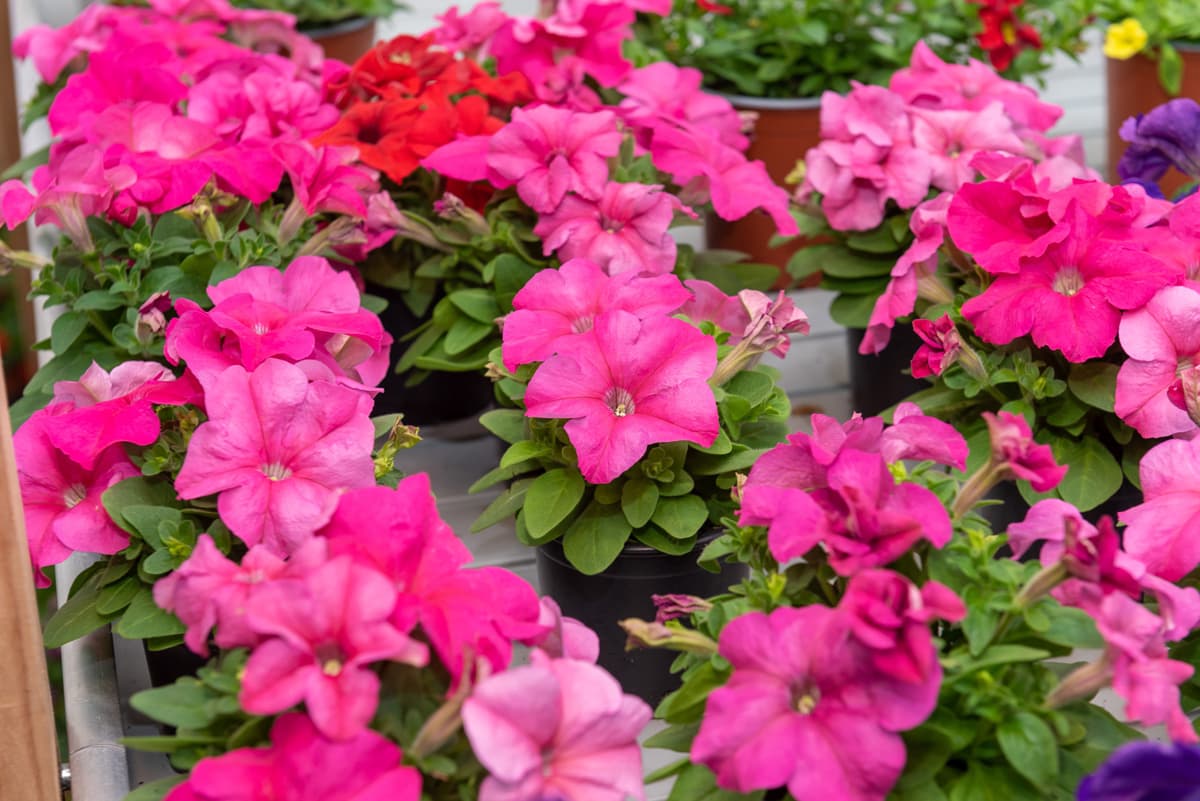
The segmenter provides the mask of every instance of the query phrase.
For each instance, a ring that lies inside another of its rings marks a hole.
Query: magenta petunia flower
[[[416,768],[401,765],[401,749],[379,733],[367,729],[341,742],[328,739],[304,714],[290,713],[277,719],[271,729],[271,747],[240,748],[219,756],[201,759],[190,771],[186,781],[168,792],[163,801],[262,801],[267,798],[283,801],[418,801],[421,794],[421,776]]]
[[[1050,446],[1039,444],[1033,439],[1032,432],[1024,417],[1001,410],[998,415],[987,412],[982,413],[989,430],[992,460],[1004,466],[1005,470],[1015,478],[1029,481],[1035,491],[1045,492],[1058,485],[1069,467],[1057,465]]]
[[[1158,444],[1143,457],[1138,468],[1145,502],[1119,514],[1119,518],[1127,527],[1124,533],[1125,546],[1129,553],[1144,563],[1151,572],[1172,581],[1180,579],[1200,563],[1200,438],[1189,440],[1171,440]]]
[[[720,634],[719,653],[733,665],[730,681],[710,693],[701,724],[691,750],[691,759],[714,770],[718,786],[741,793],[786,785],[796,801],[882,801],[896,781],[905,765],[905,747],[899,735],[881,720],[894,717],[911,726],[921,722],[918,714],[906,714],[903,701],[894,701],[896,709],[878,707],[853,659],[855,650],[846,648],[847,630],[841,613],[816,605],[802,608],[783,607],[768,615],[756,611],[733,619]]]
[[[614,678],[598,666],[571,659],[552,659],[535,650],[533,664],[509,670],[481,681],[463,705],[463,725],[476,756],[489,772],[480,789],[479,801],[543,801],[550,798],[577,801],[644,801],[641,750],[636,739],[652,715],[648,704],[632,695],[625,695]]]
[[[1122,311],[1140,308],[1160,289],[1179,280],[1178,272],[1128,241],[1105,235],[1107,229],[1076,200],[1070,200],[1057,228],[1067,228],[1067,238],[1048,246],[1042,256],[1025,256],[1017,273],[999,275],[984,293],[964,303],[963,316],[972,323],[980,337],[993,344],[1006,344],[1028,333],[1037,345],[1058,350],[1070,361],[1080,363],[1103,355],[1115,340]]]
[[[610,277],[597,265],[585,259],[575,259],[565,263],[557,270],[543,270],[534,275],[513,299],[514,312],[505,317],[502,328],[504,365],[511,371],[522,364],[544,360],[552,354],[560,338],[574,336],[591,329],[596,317],[609,309],[623,309],[641,318],[672,313],[692,297],[675,275],[640,276],[633,272],[621,273]]]
[[[1168,391],[1184,371],[1200,362],[1200,291],[1188,286],[1171,286],[1161,290],[1142,308],[1124,315],[1120,323],[1119,333],[1121,346],[1129,358],[1121,366],[1117,376],[1115,413],[1144,437],[1156,438],[1195,430],[1195,425],[1185,408],[1181,409],[1169,399]]]
[[[920,378],[932,375],[941,375],[942,371],[955,361],[963,345],[961,336],[949,315],[945,314],[935,321],[920,318],[913,320],[913,330],[923,342],[911,360],[911,370],[914,378]]]
[[[649,148],[655,131],[665,126],[690,130],[702,130],[716,136],[716,140],[741,152],[748,146],[748,140],[744,134],[741,116],[727,98],[702,90],[703,74],[697,69],[678,66],[666,61],[659,61],[631,71],[618,88],[622,96],[618,110],[624,120],[632,126],[640,144]]]
[[[548,105],[528,109],[514,108],[511,122],[490,138],[487,166],[515,186],[519,197],[540,214],[551,214],[570,192],[592,201],[599,201],[609,180],[608,159],[617,155],[622,138],[612,111],[581,113]]]
[[[286,556],[329,520],[343,490],[374,484],[374,467],[371,455],[375,432],[369,418],[371,399],[362,393],[325,382],[310,383],[302,368],[270,358],[251,373],[238,366],[230,367],[213,381],[206,397],[209,419],[195,430],[175,487],[181,498],[190,499],[218,493],[218,513],[233,533],[249,545],[262,544],[278,555]]]
[[[599,654],[599,639],[594,631],[578,620],[563,615],[560,607],[554,599],[544,595],[540,600],[540,609],[538,624],[542,631],[521,640],[525,645],[538,648],[550,657],[573,659],[595,664]]]
[[[611,275],[629,271],[648,274],[662,274],[674,270],[677,249],[675,241],[668,231],[679,203],[677,199],[662,191],[662,187],[633,183],[607,183],[598,202],[573,195],[567,196],[553,214],[541,217],[533,232],[543,239],[544,254],[556,253],[562,261],[583,257],[595,263]]]
[[[577,453],[582,474],[591,483],[608,483],[635,464],[651,443],[685,441],[706,447],[713,444],[720,430],[714,395],[707,382],[716,367],[716,342],[684,321],[671,318],[641,320],[626,311],[616,310],[599,315],[592,330],[559,344],[559,352],[544,362],[530,380],[525,397],[527,417],[568,419],[565,429]]]
[[[68,404],[55,403],[33,414],[12,437],[30,554],[38,586],[49,587],[50,581],[41,569],[64,561],[74,551],[112,555],[127,546],[130,538],[110,518],[101,501],[104,491],[118,482],[142,474],[119,445],[110,446],[96,455],[91,469],[85,469],[53,444],[52,433],[60,426],[62,417],[70,413]]]
[[[336,557],[315,567],[302,577],[267,583],[253,594],[246,612],[246,623],[265,639],[254,648],[246,665],[239,701],[252,714],[280,713],[303,700],[317,730],[330,739],[347,740],[360,734],[373,716],[378,703],[379,678],[369,665],[386,660],[424,667],[428,660],[428,649],[388,622],[398,596],[388,577],[348,557]]]

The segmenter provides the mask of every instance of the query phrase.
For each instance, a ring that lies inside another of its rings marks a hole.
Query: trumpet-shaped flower
[[[1117,374],[1115,412],[1144,437],[1157,438],[1193,430],[1195,426],[1185,409],[1180,409],[1168,398],[1168,391],[1184,371],[1200,362],[1200,291],[1188,286],[1173,286],[1162,289],[1142,308],[1127,314],[1121,320],[1119,331],[1121,345],[1128,357]]]
[[[940,375],[944,369],[954,362],[963,345],[962,339],[949,315],[945,314],[937,320],[917,319],[913,321],[913,330],[923,342],[912,358],[911,369],[914,378],[920,378],[932,375]]]
[[[509,670],[481,681],[463,705],[463,725],[476,755],[489,773],[480,788],[479,801],[542,801],[550,798],[577,801],[644,801],[641,750],[636,739],[652,714],[644,701],[624,693],[614,678],[596,665],[574,659],[552,659],[534,651],[533,664]]]
[[[395,589],[385,575],[348,557],[337,557],[314,568],[303,577],[267,583],[256,591],[246,612],[246,623],[265,639],[252,650],[245,671],[239,700],[245,709],[255,714],[276,714],[304,700],[316,728],[330,739],[347,740],[361,733],[374,714],[378,702],[379,678],[370,668],[371,663],[387,660],[422,666],[428,662],[428,649],[388,622],[398,597]]]
[[[1029,481],[1036,491],[1044,492],[1058,485],[1069,467],[1057,465],[1050,446],[1036,443],[1028,424],[1022,416],[1001,410],[997,415],[984,411],[983,416],[988,427],[993,461],[1004,466],[1005,470],[1015,478]]]
[[[250,545],[263,544],[273,552],[285,557],[329,520],[343,490],[374,484],[374,469],[371,453],[375,432],[368,416],[371,400],[360,392],[323,382],[310,383],[302,368],[271,358],[250,373],[239,366],[230,367],[213,381],[205,399],[210,419],[195,430],[175,486],[180,497],[190,499],[218,493],[218,511],[233,533]]]
[[[591,331],[561,342],[558,353],[545,361],[531,379],[525,397],[527,417],[568,419],[565,429],[576,450],[582,475],[592,483],[608,483],[635,464],[651,443],[685,441],[709,447],[720,433],[715,399],[707,381],[716,367],[715,341],[687,323],[673,318],[640,320],[628,311],[614,310],[598,316]]]
[[[971,165],[971,160],[977,153],[987,151],[1000,151],[1019,155],[1025,153],[1025,144],[1015,132],[1010,118],[1006,115],[1002,104],[998,100],[979,111],[917,109],[912,112],[912,135],[914,144],[932,155],[932,186],[948,191],[954,191],[964,184],[975,180],[977,172]]]
[[[510,371],[522,364],[544,360],[554,352],[558,340],[590,330],[599,315],[611,309],[623,309],[641,318],[672,313],[690,299],[691,295],[674,275],[642,276],[630,271],[609,277],[598,265],[585,259],[575,259],[565,263],[557,270],[542,270],[535,274],[513,298],[514,311],[505,317],[502,330],[504,364]]]
[[[1171,440],[1158,444],[1143,457],[1138,469],[1145,502],[1119,514],[1119,518],[1127,527],[1124,534],[1125,546],[1129,553],[1144,563],[1149,571],[1171,581],[1180,579],[1200,563],[1200,441],[1199,437],[1190,441]]]
[[[1196,133],[1200,130],[1200,104],[1190,98],[1175,98],[1149,111],[1125,120],[1119,131],[1120,138],[1129,143],[1118,165],[1118,172],[1122,180],[1137,180],[1154,184],[1172,167],[1193,178],[1200,177],[1200,147],[1197,143]]]
[[[119,445],[110,446],[95,456],[93,466],[86,470],[54,445],[51,436],[71,407],[66,404],[51,404],[30,417],[12,437],[30,554],[38,586],[49,586],[50,582],[41,569],[62,562],[74,551],[104,554],[115,553],[128,545],[128,535],[114,524],[101,502],[104,490],[125,479],[140,475],[140,471],[131,461]]]
[[[168,792],[163,801],[262,801],[267,798],[279,801],[418,801],[421,794],[421,774],[414,768],[402,765],[400,748],[378,732],[365,730],[344,741],[335,741],[323,735],[306,715],[290,713],[277,719],[270,730],[271,747],[235,749],[220,756],[201,759],[191,770],[186,781]]]
[[[1121,746],[1093,773],[1083,779],[1078,789],[1078,801],[1195,801],[1196,788],[1200,787],[1200,748],[1179,743],[1165,743],[1153,741],[1137,741]]]
[[[802,608],[783,607],[769,615],[756,611],[733,619],[720,634],[719,654],[731,663],[733,671],[728,683],[710,693],[701,725],[691,749],[691,759],[714,770],[718,786],[740,792],[786,785],[796,801],[820,801],[831,798],[849,801],[882,801],[897,780],[905,764],[905,748],[900,736],[882,722],[883,717],[902,720],[910,726],[920,722],[922,709],[910,711],[904,698],[890,699],[882,709],[864,686],[852,649],[847,649],[843,617],[835,610],[816,605]]]
[[[677,244],[668,231],[679,200],[661,191],[662,187],[631,183],[607,183],[598,202],[573,195],[568,195],[552,214],[541,217],[533,232],[543,238],[544,254],[557,253],[561,260],[585,258],[599,265],[610,275],[628,271],[660,275],[674,270]]]

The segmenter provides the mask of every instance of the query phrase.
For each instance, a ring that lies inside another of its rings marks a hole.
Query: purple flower
[[[1121,138],[1130,143],[1118,165],[1118,172],[1123,181],[1135,181],[1139,183],[1156,183],[1172,165],[1191,178],[1200,178],[1200,104],[1189,98],[1177,98],[1155,108],[1145,114],[1129,118],[1122,125],[1119,131]]]
[[[1092,774],[1084,779],[1078,788],[1077,801],[1200,801],[1200,748],[1177,743],[1135,742],[1123,746],[1115,752]]]

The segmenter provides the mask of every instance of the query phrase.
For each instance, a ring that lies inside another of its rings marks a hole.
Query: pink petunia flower
[[[168,792],[163,801],[261,801],[266,798],[282,801],[418,801],[421,794],[421,776],[417,769],[401,765],[401,749],[378,732],[363,730],[351,738],[338,742],[325,737],[307,716],[296,712],[279,717],[272,726],[270,747],[236,749],[220,756],[201,759],[191,770],[186,780]]]
[[[913,321],[913,330],[923,342],[912,358],[911,369],[914,378],[920,378],[932,375],[941,375],[942,371],[954,362],[963,346],[962,340],[952,320],[947,313],[937,320],[917,319]]]
[[[656,131],[665,126],[695,131],[706,131],[720,142],[741,152],[748,146],[748,140],[742,130],[743,125],[739,113],[726,98],[701,90],[703,75],[699,70],[678,66],[666,61],[659,61],[631,71],[617,88],[622,96],[618,110],[624,120],[632,126],[640,144],[649,149]]]
[[[528,417],[568,419],[565,429],[578,454],[579,465],[584,478],[593,483],[609,483],[635,463],[652,443],[686,441],[709,447],[720,433],[715,400],[707,381],[716,367],[716,342],[687,323],[673,318],[640,320],[625,310],[612,310],[597,317],[592,330],[560,343],[558,353],[543,362],[530,381],[524,398]]]
[[[551,658],[535,651],[532,665],[512,669],[481,681],[463,705],[463,725],[475,753],[489,773],[479,791],[479,801],[539,801],[550,798],[602,801],[645,800],[641,753],[637,737],[652,715],[648,705],[634,696],[624,694],[615,679],[601,668],[583,661]]]
[[[674,270],[677,244],[668,231],[679,202],[656,185],[652,186],[635,183],[607,183],[599,201],[595,202],[573,195],[567,196],[553,214],[541,217],[533,232],[543,238],[543,253],[556,253],[562,261],[583,257],[595,263],[611,275],[628,271],[647,274],[662,274]]]
[[[521,199],[540,214],[549,214],[559,207],[567,193],[571,192],[591,201],[598,201],[603,195],[609,176],[608,159],[617,155],[622,139],[613,112],[580,113],[547,105],[526,109],[514,108],[511,122],[490,138],[487,166],[515,187]]]
[[[585,259],[575,259],[565,263],[557,270],[544,270],[537,272],[513,298],[514,311],[505,317],[502,329],[504,365],[511,371],[522,364],[544,360],[554,352],[558,341],[591,330],[596,317],[611,309],[623,309],[641,318],[672,313],[692,297],[675,275],[643,276],[630,272],[609,276],[597,265]]]
[[[1002,104],[996,101],[978,111],[915,109],[911,112],[913,144],[932,154],[932,185],[946,191],[954,191],[966,183],[974,181],[977,174],[970,162],[976,153],[988,151],[998,151],[1020,155],[1025,153],[1025,144],[1015,132]]]
[[[374,484],[374,467],[371,456],[375,432],[368,416],[371,400],[360,392],[323,382],[310,383],[302,368],[270,358],[252,372],[234,365],[213,380],[206,397],[209,419],[195,430],[175,487],[181,498],[190,499],[218,493],[218,511],[233,533],[249,545],[262,544],[279,556],[286,556],[329,520],[343,490]]]
[[[748,321],[745,327],[730,343],[747,342],[759,352],[770,352],[783,359],[790,347],[791,334],[806,335],[811,328],[806,314],[795,306],[792,300],[781,290],[774,300],[764,293],[756,290],[745,289],[738,292],[737,296],[746,311]]]
[[[101,501],[104,491],[118,482],[142,474],[119,445],[113,445],[95,455],[93,466],[86,470],[54,445],[51,436],[70,409],[68,404],[54,403],[33,414],[12,437],[30,554],[38,586],[47,587],[51,583],[42,569],[63,561],[75,551],[112,555],[127,546],[130,538],[110,518]]]
[[[475,4],[467,14],[459,14],[457,7],[452,6],[442,14],[435,17],[442,25],[433,30],[435,41],[450,50],[463,52],[469,55],[483,46],[509,18],[501,8],[499,3],[490,1]]]
[[[690,758],[714,771],[718,786],[743,793],[786,784],[796,801],[819,801],[832,798],[859,801],[882,801],[898,778],[905,764],[905,746],[895,730],[918,725],[928,711],[905,700],[871,692],[845,643],[848,634],[841,615],[833,609],[816,605],[802,608],[781,607],[769,615],[756,611],[733,619],[720,634],[719,653],[732,664],[733,672],[728,682],[710,693]]]
[[[992,460],[1001,466],[1006,473],[1016,478],[1029,481],[1035,491],[1045,492],[1058,485],[1069,468],[1057,464],[1050,446],[1036,443],[1033,439],[1032,432],[1023,416],[1000,410],[998,414],[983,412],[989,431]]]
[[[386,660],[424,667],[428,660],[428,650],[388,622],[397,600],[396,590],[384,575],[347,557],[336,557],[317,566],[301,578],[270,582],[255,591],[246,610],[246,623],[264,638],[253,650],[246,665],[239,701],[252,714],[280,713],[303,700],[316,728],[329,739],[346,740],[360,735],[376,711],[380,681],[370,664]]]
[[[1127,526],[1124,534],[1125,547],[1130,554],[1144,563],[1149,571],[1171,581],[1177,581],[1200,563],[1200,442],[1199,438],[1190,440],[1169,440],[1155,446],[1141,460],[1138,470],[1145,502],[1119,514],[1119,520]]]
[[[1127,313],[1120,321],[1119,334],[1121,345],[1128,357],[1117,374],[1115,411],[1120,418],[1133,427],[1144,437],[1155,438],[1191,431],[1196,427],[1185,409],[1173,404],[1167,393],[1185,370],[1200,362],[1200,291],[1190,286],[1174,286],[1161,289],[1143,308]]]
[[[578,620],[563,615],[560,607],[555,600],[547,595],[540,599],[538,624],[544,630],[521,641],[525,644],[538,649],[552,658],[573,659],[595,664],[599,654],[599,640],[596,633]]]

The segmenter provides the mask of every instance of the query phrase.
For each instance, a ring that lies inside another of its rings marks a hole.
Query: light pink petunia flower
[[[1180,579],[1200,563],[1200,438],[1189,440],[1171,440],[1158,444],[1143,457],[1138,468],[1145,502],[1119,514],[1119,520],[1127,526],[1124,534],[1125,546],[1129,553],[1144,563],[1150,572],[1172,581]]]
[[[544,362],[530,380],[525,397],[527,417],[568,419],[565,429],[577,452],[581,473],[591,483],[608,483],[635,464],[651,443],[685,441],[709,447],[720,432],[714,395],[707,382],[716,367],[716,342],[685,321],[672,318],[640,320],[628,311],[614,310],[598,316],[591,331],[561,342],[558,353]]]
[[[210,419],[195,430],[175,488],[185,500],[218,493],[218,511],[233,533],[249,545],[262,544],[278,555],[287,556],[329,520],[343,490],[375,484],[371,454],[375,432],[369,418],[371,398],[359,392],[324,382],[311,383],[301,368],[276,359],[268,359],[251,373],[236,365],[215,378],[205,398]]]
[[[532,664],[512,669],[481,681],[463,705],[463,725],[475,754],[490,774],[480,787],[479,801],[541,801],[552,798],[574,801],[644,801],[641,750],[636,739],[652,715],[648,705],[634,696],[624,694],[615,679],[601,668],[577,659],[552,659],[535,650]]]
[[[1115,413],[1146,438],[1163,437],[1194,430],[1196,426],[1187,413],[1170,400],[1168,391],[1186,369],[1200,362],[1200,291],[1190,286],[1173,286],[1162,289],[1142,308],[1124,315],[1120,323],[1119,334],[1121,345],[1128,358],[1121,366],[1117,376]]]

